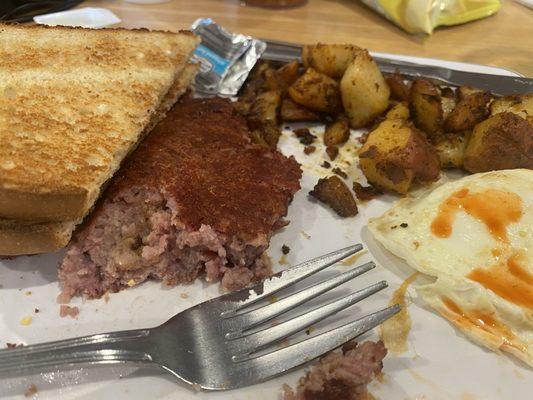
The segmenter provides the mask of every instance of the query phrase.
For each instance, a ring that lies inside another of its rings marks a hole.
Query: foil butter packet
[[[236,95],[254,66],[266,48],[266,43],[252,37],[230,32],[219,25],[209,18],[195,20],[190,29],[201,38],[201,44],[196,48],[192,59],[200,64],[200,69],[196,77],[194,84],[196,95],[203,96],[219,95],[229,97]]]

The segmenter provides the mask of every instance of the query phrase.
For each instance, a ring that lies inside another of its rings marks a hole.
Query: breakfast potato
[[[471,95],[482,92],[484,91],[481,89],[476,88],[468,86],[461,86],[457,88],[457,96],[459,100],[462,100]]]
[[[531,123],[533,123],[533,93],[529,94],[506,96],[502,97],[495,100],[491,103],[490,108],[491,116],[502,112],[511,112],[516,114],[526,119]]]
[[[365,50],[359,52],[347,68],[342,78],[340,85],[343,105],[350,121],[351,128],[360,128],[370,123],[387,109],[390,92],[389,88],[382,74],[377,65],[367,51]]]
[[[288,89],[296,80],[300,76],[299,67],[300,69],[298,61],[294,61],[284,65],[277,70],[271,69],[267,69],[264,74],[266,84],[270,90],[279,90],[282,94],[286,93]]]
[[[319,44],[313,45],[307,45],[302,48],[302,59],[304,66],[308,68],[310,67],[333,78],[341,78],[350,63],[358,53],[362,51],[362,49],[356,46],[347,44]]]
[[[333,146],[344,143],[349,139],[350,135],[350,129],[348,120],[343,116],[336,121],[327,125],[325,131],[323,139],[326,146]]]
[[[385,118],[388,119],[402,119],[406,120],[409,118],[410,114],[409,107],[407,102],[400,102],[396,104],[386,113]]]
[[[326,149],[326,153],[331,161],[333,161],[337,158],[339,151],[338,147],[334,146],[327,146]]]
[[[452,134],[453,135],[446,135],[438,139],[434,146],[440,159],[441,168],[463,168],[464,155],[467,142],[465,136]]]
[[[424,134],[407,121],[401,119],[391,120],[386,119],[377,128],[370,133],[365,143],[359,151],[360,166],[369,183],[380,188],[405,194],[415,181],[423,182],[433,181],[438,178],[440,169],[440,162],[436,151],[428,141]]]
[[[264,122],[261,127],[262,136],[267,144],[272,148],[276,148],[281,135],[281,131],[277,124],[274,121],[268,120]]]
[[[287,98],[282,100],[281,109],[281,113],[280,111],[282,121],[289,122],[318,121],[321,119],[319,114],[304,107],[294,102],[291,98]]]
[[[322,202],[328,205],[341,217],[352,217],[358,214],[358,209],[353,195],[344,182],[337,176],[328,176],[330,177],[320,179],[313,189],[309,194]]]
[[[297,103],[315,111],[325,112],[331,114],[337,114],[342,108],[339,84],[333,79],[326,75],[319,72],[312,68],[308,68],[304,74],[300,77],[289,87],[288,92],[291,99]]]
[[[273,70],[273,68],[270,63],[263,61],[259,61],[255,66],[246,80],[239,93],[240,100],[250,102],[254,99],[256,95],[263,91],[267,90],[265,78],[266,71]]]
[[[248,124],[251,130],[250,137],[252,142],[266,147],[276,148],[281,135],[281,131],[277,124],[273,121],[267,120],[266,121],[248,120]]]
[[[533,125],[516,114],[509,112],[501,112],[476,125],[465,151],[464,168],[468,171],[473,173],[504,169],[523,168],[533,169]]]
[[[446,120],[446,119],[456,106],[457,104],[455,93],[452,91],[446,90],[450,88],[443,88],[440,90],[441,100],[441,105],[443,113],[443,119]]]
[[[445,132],[459,132],[473,129],[476,124],[484,120],[489,115],[488,104],[492,98],[489,92],[481,91],[477,91],[472,94],[462,97],[447,117],[445,115],[444,128]]]
[[[270,147],[263,136],[263,131],[259,129],[255,129],[250,132],[250,137],[252,142],[256,144],[260,145],[264,147]]]
[[[443,110],[440,95],[435,84],[423,79],[417,79],[412,84],[410,96],[410,110],[415,126],[425,132],[431,140],[437,138],[442,131],[443,119]]]
[[[400,101],[408,101],[410,93],[410,87],[405,82],[401,74],[397,72],[396,73],[388,75],[385,79],[390,89],[391,95],[390,95],[392,99]]]
[[[272,121],[277,123],[279,119],[279,111],[281,104],[281,96],[279,91],[275,90],[269,90],[271,91],[264,92],[256,96],[255,101],[251,105],[247,117],[252,120],[263,121]]]

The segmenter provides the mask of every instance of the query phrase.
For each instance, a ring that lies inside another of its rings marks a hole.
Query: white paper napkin
[[[35,16],[33,20],[37,23],[52,26],[60,25],[65,26],[75,26],[87,28],[100,28],[121,22],[121,19],[116,16],[113,12],[107,9],[103,8],[86,7],[84,8],[70,10],[54,13]]]

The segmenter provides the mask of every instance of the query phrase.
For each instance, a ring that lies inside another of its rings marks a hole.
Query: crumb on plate
[[[364,186],[357,182],[353,182],[353,189],[355,193],[357,198],[362,201],[365,201],[373,199],[383,194],[383,192],[377,188],[371,185],[367,186]]]
[[[60,317],[63,318],[67,316],[69,316],[72,318],[76,318],[76,317],[79,313],[79,308],[75,306],[61,305],[60,308]]]
[[[326,148],[326,152],[331,161],[335,160],[338,155],[339,151],[338,147],[334,146],[329,146]]]
[[[295,392],[290,386],[284,384],[282,388],[282,400],[315,400],[322,399],[363,400],[368,399],[367,385],[380,374],[383,367],[383,358],[387,355],[387,350],[381,341],[375,342],[368,341],[359,345],[352,341],[343,346],[341,351],[334,351],[327,354],[318,361],[299,381]]]
[[[11,349],[19,347],[23,347],[25,345],[21,343],[13,343],[7,342],[6,344],[6,348],[9,349]]]
[[[304,147],[304,152],[307,156],[308,155],[316,151],[316,147],[312,145],[311,145]]]
[[[24,393],[25,398],[26,397],[30,397],[36,394],[37,392],[37,388],[35,384],[30,384]]]

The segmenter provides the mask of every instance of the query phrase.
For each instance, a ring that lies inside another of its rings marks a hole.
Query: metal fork
[[[361,250],[362,246],[358,244],[325,255],[303,263],[275,275],[250,289],[245,289],[201,303],[176,315],[158,327],[101,334],[28,346],[0,351],[0,374],[16,374],[53,369],[63,366],[73,367],[80,364],[109,364],[130,363],[160,367],[187,383],[206,390],[223,390],[239,388],[269,379],[316,358],[338,347],[378,325],[399,311],[399,305],[390,307],[288,346],[280,348],[279,342],[387,287],[387,283],[383,281],[370,286],[276,324],[271,324],[274,318],[374,268],[374,263],[370,262],[342,273],[277,300],[270,296],[320,271]]]

